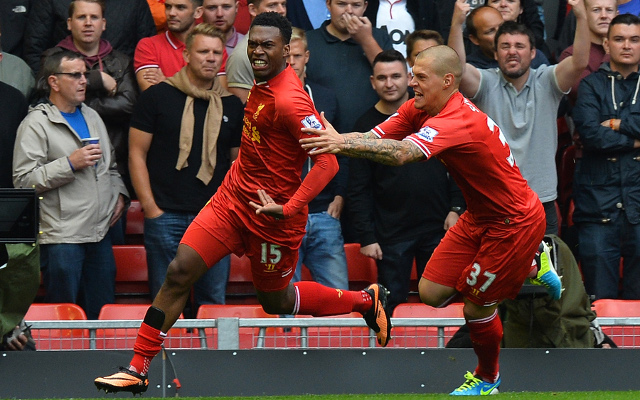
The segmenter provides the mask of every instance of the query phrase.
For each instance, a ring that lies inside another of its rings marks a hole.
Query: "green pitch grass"
[[[270,396],[248,397],[200,397],[198,398],[178,397],[184,400],[415,400],[450,400],[455,398],[446,394],[384,394],[382,395],[315,395],[293,396]],[[544,392],[540,393],[530,392],[512,393],[510,392],[500,393],[491,398],[497,399],[534,400],[543,400],[547,399],[558,400],[633,400],[640,399],[640,391],[614,392]],[[123,398],[130,399],[128,395],[121,394],[107,398],[119,399]],[[158,398],[138,397],[136,395],[135,399],[148,400],[162,400]]]

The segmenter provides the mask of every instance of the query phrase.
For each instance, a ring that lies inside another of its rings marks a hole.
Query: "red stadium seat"
[[[255,289],[253,285],[251,267],[251,263],[247,256],[244,255],[239,257],[234,254],[231,254],[231,263],[226,293],[226,304],[250,304],[254,305],[258,304]]]
[[[640,317],[640,300],[599,299],[594,301],[592,305],[598,317],[624,318],[631,317]],[[602,326],[603,332],[612,338],[615,343],[621,347],[625,347],[640,348],[640,326],[620,326]]]
[[[53,329],[49,330],[43,329],[34,329],[31,334],[36,342],[36,348],[39,350],[77,350],[89,348],[89,332],[85,329]],[[26,322],[33,321],[56,320],[87,320],[86,314],[80,306],[70,303],[32,303],[24,318]]]
[[[151,303],[150,291],[148,283],[148,273],[145,249],[143,245],[115,245],[113,249],[116,265],[116,295],[117,301],[138,302],[147,303]]]
[[[143,244],[144,218],[144,214],[140,202],[137,200],[132,200],[129,208],[127,211],[126,218],[125,241],[128,244]]]
[[[208,304],[199,306],[197,314],[197,319],[239,318],[275,318],[279,316],[271,315],[266,313],[260,305],[247,304],[225,305],[214,305]],[[256,346],[260,328],[239,328],[239,339],[240,349],[250,349]],[[207,344],[208,348],[217,349],[218,339],[217,329],[205,329],[205,333],[207,338]]]
[[[137,335],[137,328],[120,328],[116,329],[98,329],[96,332],[96,349],[132,349]],[[150,304],[106,304],[102,308],[99,314],[98,320],[143,320]],[[164,343],[165,348],[191,348],[195,342],[195,347],[199,347],[199,341],[194,336],[187,333],[186,329],[178,328],[170,329]],[[183,319],[183,315],[180,315],[179,319]]]
[[[438,347],[438,327],[395,327],[392,331],[392,339],[391,344],[393,347],[412,348],[418,347],[423,348],[427,347],[431,348]],[[455,303],[443,308],[436,308],[420,303],[402,303],[395,308],[392,315],[393,318],[464,318],[462,303]],[[458,327],[444,327],[445,340],[445,344],[458,329]]]
[[[365,288],[371,284],[377,282],[377,266],[375,260],[360,253],[360,244],[356,243],[346,243],[344,246],[347,261],[349,286],[351,290],[360,290]]]

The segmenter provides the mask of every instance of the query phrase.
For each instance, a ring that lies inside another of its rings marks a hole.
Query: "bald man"
[[[466,25],[469,39],[473,44],[469,51],[466,61],[477,68],[495,68],[499,66],[495,56],[495,34],[504,21],[501,12],[489,5],[476,8],[471,11],[466,18]],[[542,65],[548,65],[549,61],[542,51],[537,51],[531,62],[531,68],[537,68]],[[456,19],[455,13],[452,22],[452,27],[463,22]],[[457,30],[453,28],[450,32],[450,36],[457,34]]]
[[[420,53],[416,59],[410,84],[416,97],[404,103],[392,117],[366,133],[351,133],[340,135],[325,121],[326,130],[302,129],[307,133],[320,136],[301,140],[302,146],[313,154],[328,152],[363,158],[390,165],[401,165],[437,157],[445,164],[464,195],[468,209],[446,234],[427,264],[419,284],[419,294],[423,302],[434,307],[444,307],[461,295],[464,302],[464,313],[478,362],[475,372],[465,374],[465,383],[453,391],[451,395],[476,395],[497,393],[500,381],[498,360],[503,327],[497,313],[497,305],[506,298],[515,298],[527,276],[547,287],[553,284],[562,286],[549,260],[548,249],[542,249],[541,257],[536,257],[546,226],[545,213],[541,203],[522,176],[501,130],[493,121],[458,91],[463,68],[456,52],[447,46],[434,46]],[[536,265],[531,267],[535,256]]]

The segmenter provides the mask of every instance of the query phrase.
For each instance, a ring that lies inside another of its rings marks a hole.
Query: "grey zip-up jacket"
[[[99,137],[103,154],[96,166],[73,171],[67,157],[75,150],[83,146],[81,139],[54,105],[46,103],[42,103],[30,108],[28,115],[19,126],[14,148],[13,171],[13,180],[15,188],[35,188],[42,198],[40,202],[40,235],[39,240],[41,244],[76,243],[88,243],[101,241],[108,232],[110,219],[113,214],[118,197],[121,193],[128,199],[128,193],[122,180],[118,173],[113,150],[104,123],[96,112],[83,103],[80,108],[92,137]]]

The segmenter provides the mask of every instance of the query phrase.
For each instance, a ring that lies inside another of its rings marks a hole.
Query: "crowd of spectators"
[[[26,97],[32,109],[3,117],[2,152],[15,146],[12,165],[3,155],[0,179],[4,187],[35,188],[41,196],[41,265],[47,301],[80,303],[94,319],[103,303],[113,301],[115,274],[110,246],[123,243],[124,221],[120,216],[131,199],[139,199],[144,209],[151,292],[156,294],[183,231],[215,190],[236,154],[242,132],[242,109],[254,81],[247,53],[247,25],[259,13],[273,11],[287,16],[296,28],[288,60],[318,109],[341,132],[364,131],[383,121],[411,96],[411,66],[417,53],[434,45],[449,44],[466,64],[460,90],[500,127],[523,174],[546,208],[548,233],[563,236],[569,204],[558,204],[557,171],[558,140],[557,119],[569,121],[577,149],[575,202],[578,262],[587,267],[584,283],[591,298],[640,299],[640,241],[638,212],[640,201],[640,134],[638,92],[638,64],[640,60],[640,8],[635,0],[560,0],[552,5],[532,0],[325,0],[36,0],[17,0],[0,4],[0,93],[3,104],[22,105]],[[392,306],[407,299],[409,274],[415,258],[419,275],[435,245],[466,208],[458,189],[438,160],[397,169],[366,162],[340,160],[340,172],[311,205],[301,259],[324,284],[347,288],[343,242],[360,242],[363,255],[377,259],[380,282],[392,290]],[[218,30],[223,44],[215,76],[204,79],[205,90],[188,89],[189,66],[198,62],[189,56],[187,35],[202,23]],[[227,259],[196,294],[197,303],[224,303],[224,286],[229,268]],[[211,149],[218,154],[212,161],[203,155]]]

